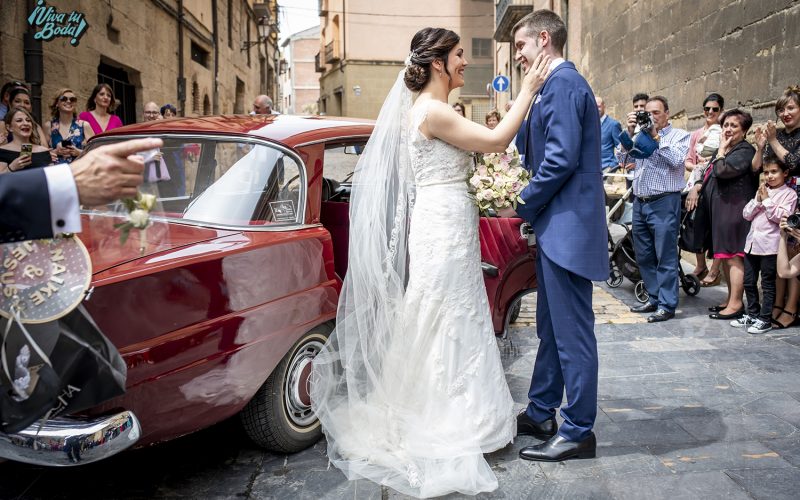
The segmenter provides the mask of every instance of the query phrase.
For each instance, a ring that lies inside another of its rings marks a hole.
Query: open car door
[[[534,290],[537,286],[535,262],[536,248],[529,225],[520,218],[495,218],[481,217],[479,230],[481,250],[482,266],[487,293],[492,313],[493,324],[496,335],[504,334],[513,312],[522,296]]]

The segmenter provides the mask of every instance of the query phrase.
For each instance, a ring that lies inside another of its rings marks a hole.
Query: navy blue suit
[[[520,194],[525,203],[517,206],[517,213],[532,224],[537,237],[537,274],[538,278],[537,333],[540,341],[529,394],[528,416],[536,422],[541,422],[554,415],[566,388],[567,404],[560,409],[564,422],[558,432],[568,440],[579,441],[588,436],[596,418],[598,360],[592,306],[592,280],[606,280],[609,274],[603,186],[601,173],[600,124],[594,95],[589,85],[570,62],[563,62],[551,73],[534,102],[526,124],[525,164],[532,172],[531,182]]]
[[[0,243],[53,237],[49,193],[44,169],[35,168],[0,175]]]
[[[601,121],[601,144],[602,168],[612,168],[618,166],[618,161],[615,154],[615,148],[619,145],[620,141],[619,136],[622,131],[621,123],[607,115],[605,119]]]

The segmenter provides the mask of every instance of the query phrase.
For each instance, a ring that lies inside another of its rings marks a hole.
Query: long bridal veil
[[[372,476],[365,468],[370,446],[367,429],[351,429],[352,423],[371,421],[363,412],[372,412],[379,421],[392,418],[388,415],[377,415],[391,407],[392,394],[385,378],[389,363],[396,362],[387,356],[402,308],[407,271],[407,239],[414,194],[413,174],[410,167],[407,133],[408,116],[412,103],[412,95],[404,83],[404,68],[399,74],[380,112],[373,132],[355,169],[350,200],[350,224],[349,263],[339,301],[336,327],[324,349],[314,358],[311,385],[312,404],[326,434],[329,459],[351,479]],[[355,456],[363,460],[351,461]]]

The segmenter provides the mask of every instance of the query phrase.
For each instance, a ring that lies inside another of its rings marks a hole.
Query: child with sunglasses
[[[87,122],[77,119],[77,98],[71,89],[62,89],[56,95],[51,106],[52,120],[49,124],[45,124],[45,132],[49,134],[52,146],[58,157],[58,163],[70,163],[82,153],[84,143],[95,134]]]

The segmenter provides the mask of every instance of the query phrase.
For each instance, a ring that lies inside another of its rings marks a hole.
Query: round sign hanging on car
[[[11,318],[17,315],[22,323],[42,323],[55,320],[64,316],[77,307],[83,299],[91,280],[91,261],[85,246],[76,236],[0,244],[0,315]]]

